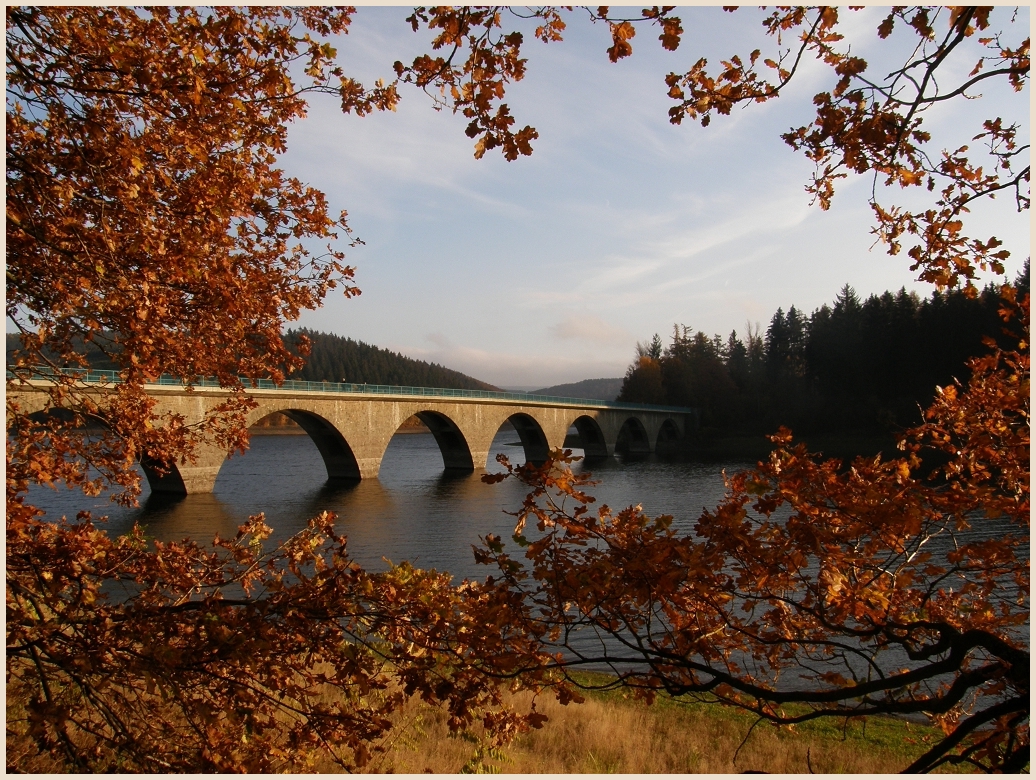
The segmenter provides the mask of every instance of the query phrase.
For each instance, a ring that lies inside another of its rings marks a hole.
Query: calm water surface
[[[206,543],[216,534],[230,538],[249,515],[264,512],[276,539],[283,540],[305,527],[307,519],[324,510],[337,513],[340,532],[347,535],[352,558],[367,569],[383,570],[387,563],[408,560],[420,568],[449,571],[458,583],[461,578],[483,579],[496,570],[475,564],[471,547],[489,532],[510,540],[515,520],[504,512],[518,509],[527,491],[514,479],[490,486],[480,481],[481,472],[459,476],[445,475],[440,451],[431,434],[396,434],[386,452],[378,478],[341,486],[329,485],[320,454],[307,435],[253,435],[248,453],[227,460],[211,493],[176,499],[144,493],[139,508],[122,508],[102,498],[86,499],[76,491],[35,488],[29,494],[30,502],[45,509],[49,517],[72,516],[81,508],[110,516],[107,526],[112,533],[125,532],[138,521],[150,536],[167,541],[189,537]],[[676,528],[690,534],[703,508],[713,508],[724,496],[723,469],[732,472],[755,464],[736,462],[712,464],[682,462],[652,456],[624,461],[617,459],[592,464],[592,474],[601,482],[589,492],[614,509],[640,503],[647,515],[671,514]],[[505,429],[498,434],[491,449],[489,471],[503,470],[494,460],[497,453],[504,453],[516,464],[525,460],[515,432]],[[957,542],[1015,531],[1002,521],[986,521],[957,536]],[[592,633],[573,638],[573,647],[591,655],[603,641]],[[952,540],[939,538],[932,543],[932,552],[945,552]]]
[[[385,561],[409,560],[421,568],[452,572],[456,578],[483,578],[493,572],[475,564],[470,547],[489,532],[509,539],[515,520],[504,513],[518,509],[527,490],[514,479],[490,486],[480,481],[481,472],[458,476],[446,475],[437,444],[430,433],[396,434],[387,449],[378,478],[340,486],[328,484],[321,456],[307,435],[253,435],[248,453],[227,460],[211,493],[176,499],[144,493],[137,508],[122,508],[103,497],[88,500],[75,491],[35,488],[29,500],[55,518],[85,509],[110,516],[106,527],[114,534],[129,530],[135,521],[143,525],[150,536],[167,541],[188,537],[207,542],[216,534],[231,537],[250,514],[264,512],[276,539],[285,539],[305,526],[307,519],[324,510],[336,512],[340,530],[348,537],[351,554],[358,564],[374,569],[385,568]],[[601,482],[589,492],[614,509],[640,503],[649,515],[672,514],[676,525],[690,531],[704,507],[714,507],[724,495],[722,471],[749,467],[749,463],[706,464],[669,461],[654,456],[622,462],[616,459],[592,464],[588,470]],[[503,429],[494,440],[488,471],[502,471],[494,456],[501,452],[517,464],[525,460],[515,432]],[[575,470],[586,470],[580,462]]]

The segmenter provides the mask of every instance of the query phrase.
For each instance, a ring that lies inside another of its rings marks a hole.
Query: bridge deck
[[[508,392],[289,380],[279,385],[269,379],[241,382],[255,402],[243,422],[248,426],[273,413],[285,413],[307,432],[322,455],[330,480],[376,478],[388,444],[404,421],[415,414],[430,428],[443,455],[444,469],[470,471],[486,467],[493,439],[507,421],[516,429],[528,462],[543,463],[553,449],[562,447],[573,425],[578,432],[586,458],[608,458],[619,450],[648,453],[671,447],[698,423],[693,409]],[[153,491],[184,494],[211,491],[229,453],[210,440],[196,446],[190,458],[174,463],[141,463]],[[179,378],[164,375],[144,388],[154,400],[156,420],[172,414],[190,425],[202,423],[230,392],[211,378],[200,379],[188,390]],[[24,384],[9,371],[8,396],[26,402],[25,413],[42,412],[58,372],[41,368]],[[118,385],[120,378],[116,371],[61,369],[61,373],[95,388],[98,393]]]
[[[242,378],[245,389],[291,393],[343,394],[362,397],[376,397],[386,401],[393,396],[406,401],[420,396],[458,400],[470,400],[574,408],[660,412],[683,414],[694,413],[690,408],[604,400],[541,395],[513,392],[383,385],[355,383],[316,382],[301,380],[286,380],[279,385],[270,379],[249,380]],[[82,382],[101,385],[118,383],[120,379],[118,371],[104,370],[61,369],[63,374],[75,376]],[[182,379],[168,375],[163,375],[146,387],[184,388]],[[193,386],[197,388],[223,389],[214,378],[198,378]],[[35,378],[44,383],[51,372],[49,368],[40,370]],[[7,379],[14,378],[11,371],[7,371]]]

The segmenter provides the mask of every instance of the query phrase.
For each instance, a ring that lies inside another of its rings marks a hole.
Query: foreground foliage
[[[370,574],[349,561],[345,539],[334,534],[332,515],[321,514],[304,531],[266,555],[262,543],[271,531],[257,515],[231,540],[217,539],[210,550],[193,543],[148,542],[140,531],[114,540],[91,523],[8,524],[8,700],[21,703],[21,715],[8,713],[8,765],[16,767],[39,751],[54,758],[50,769],[99,772],[230,771],[264,772],[307,769],[318,759],[346,768],[363,767],[392,723],[389,716],[412,695],[446,709],[451,732],[479,723],[498,742],[527,727],[526,719],[499,711],[500,691],[462,657],[493,651],[501,639],[491,624],[482,625],[460,611],[466,600],[447,575],[398,566],[383,574]],[[470,638],[452,646],[447,657],[414,645],[446,633]]]
[[[476,555],[501,570],[487,588],[513,608],[512,631],[542,639],[546,651],[560,651],[541,674],[606,665],[616,676],[616,683],[650,700],[659,692],[734,705],[781,725],[823,718],[853,719],[878,714],[927,714],[946,735],[905,769],[923,773],[947,764],[966,764],[990,771],[1021,771],[1029,762],[1029,527],[1030,497],[1028,301],[1010,310],[1023,317],[1024,336],[1019,348],[971,360],[971,383],[943,388],[921,427],[910,431],[900,446],[906,455],[888,460],[859,458],[846,469],[837,461],[816,459],[784,429],[772,438],[778,448],[757,469],[728,477],[728,497],[716,509],[704,511],[690,536],[674,531],[671,517],[649,518],[637,507],[589,512],[588,475],[573,475],[563,452],[541,467],[508,467],[508,474],[484,476],[489,483],[514,476],[533,487],[517,517],[515,537],[527,560],[510,557],[500,539],[490,537]],[[935,450],[947,461],[931,474],[923,470],[919,455]],[[525,538],[526,523],[535,523],[539,538]]]
[[[7,317],[20,329],[20,348],[8,357],[8,388],[29,382],[37,365],[86,366],[85,343],[100,351],[119,368],[121,382],[114,387],[88,392],[69,375],[49,388],[49,406],[62,412],[48,420],[46,435],[10,400],[7,406],[8,429],[16,433],[8,452],[8,501],[28,483],[60,480],[95,493],[108,484],[122,486],[127,501],[139,490],[138,458],[160,465],[188,457],[203,442],[229,450],[244,447],[243,414],[251,407],[239,376],[283,378],[284,372],[302,364],[281,339],[281,324],[318,305],[330,289],[341,287],[347,296],[358,293],[340,249],[314,252],[306,242],[331,241],[349,229],[344,216],[330,216],[324,196],[274,166],[286,143],[288,123],[304,115],[307,92],[340,92],[331,83],[345,78],[332,61],[334,51],[312,36],[346,31],[350,14],[333,10],[155,8],[144,14],[129,8],[18,8],[7,8]],[[164,373],[180,377],[189,384],[210,375],[233,393],[201,426],[189,427],[179,417],[158,418],[142,385]],[[344,107],[361,112],[392,104],[392,93],[360,91]],[[88,416],[105,422],[104,435],[86,437],[76,430]],[[306,65],[305,84],[295,85],[287,71],[296,61]]]
[[[353,566],[327,515],[267,556],[262,518],[253,518],[235,539],[160,545],[135,534],[113,540],[88,515],[49,524],[25,498],[29,487],[62,483],[93,495],[110,486],[125,503],[139,492],[138,460],[159,471],[209,445],[230,452],[246,446],[247,381],[283,378],[302,364],[281,338],[281,328],[336,287],[353,296],[352,270],[331,242],[349,226],[329,213],[324,196],[276,168],[290,122],[304,115],[308,95],[329,94],[357,115],[395,107],[399,83],[413,83],[468,120],[477,158],[497,147],[508,160],[532,153],[535,128],[516,129],[504,93],[525,71],[522,34],[504,24],[519,14],[475,7],[416,9],[408,22],[432,34],[432,53],[395,65],[396,81],[366,89],[338,68],[328,37],[347,32],[352,8],[7,8],[7,314],[20,330],[22,349],[9,358],[6,467],[7,655],[10,769],[47,757],[56,768],[96,771],[276,770],[305,766],[312,747],[347,769],[365,764],[407,696],[447,707],[449,728],[462,732],[479,720],[488,733],[481,755],[546,717],[533,706],[520,717],[501,704],[500,683],[552,688],[563,704],[579,697],[565,670],[591,661],[613,663],[621,686],[717,699],[782,723],[885,712],[932,712],[948,736],[909,768],[928,769],[953,761],[1012,771],[1028,760],[1028,596],[1028,344],[976,362],[969,388],[946,388],[899,460],[857,462],[847,473],[778,435],[776,452],[753,473],[731,477],[729,497],[686,538],[634,508],[590,516],[582,484],[556,462],[518,473],[535,488],[519,517],[535,517],[544,536],[524,544],[530,564],[508,558],[497,539],[478,555],[503,567],[499,578],[455,587],[442,575],[401,566],[377,576]],[[985,163],[966,148],[933,153],[921,121],[929,109],[995,77],[1019,92],[1028,83],[1028,44],[989,27],[998,10],[894,8],[877,29],[879,39],[906,34],[910,56],[881,81],[840,42],[839,9],[781,8],[764,16],[764,30],[778,39],[774,57],[733,57],[710,75],[705,59],[666,79],[673,122],[728,114],[734,105],[775,99],[809,55],[832,68],[834,85],[815,97],[816,120],[783,136],[818,166],[810,190],[824,209],[846,173],[870,173],[877,184],[933,191],[936,203],[919,211],[881,204],[872,196],[877,235],[893,255],[905,249],[923,279],[969,291],[982,269],[1002,274],[1007,254],[998,239],[968,239],[962,222],[972,202],[1010,192],[1019,211],[1029,206],[1021,128],[997,116],[982,122]],[[198,427],[155,415],[144,385],[164,372],[191,384],[213,375],[231,398]],[[119,367],[120,383],[89,389],[71,375],[46,383],[46,413],[32,416],[10,399],[42,363],[86,365],[88,343]],[[611,61],[630,55],[637,24],[658,25],[663,48],[678,49],[684,29],[669,7],[644,9],[637,20],[613,17],[604,6],[588,13],[609,31]],[[937,543],[998,515],[1012,531],[935,554]],[[536,39],[561,41],[567,9],[533,9]],[[949,55],[975,51],[982,53],[971,75],[947,88]],[[946,451],[938,484],[917,473],[921,446]],[[621,642],[587,653],[573,640],[582,628]],[[577,501],[576,509],[538,501],[552,490]],[[781,685],[790,669],[806,676],[805,688]],[[103,431],[83,431],[88,418],[103,422]]]
[[[352,8],[7,8],[7,317],[20,329],[20,349],[8,355],[6,481],[7,661],[10,735],[27,741],[27,751],[7,752],[11,769],[40,752],[61,769],[88,771],[276,770],[293,766],[301,746],[318,746],[344,767],[363,764],[402,698],[417,693],[449,704],[457,729],[494,700],[493,684],[428,656],[411,655],[404,637],[411,620],[434,632],[457,597],[446,577],[400,569],[378,578],[352,567],[326,516],[270,556],[260,554],[266,529],[255,519],[234,542],[162,544],[148,542],[139,532],[114,540],[88,515],[51,524],[25,499],[29,486],[62,484],[94,495],[107,488],[127,504],[139,493],[138,460],[160,473],[172,462],[189,463],[201,445],[229,452],[247,446],[244,415],[252,405],[241,377],[281,379],[304,363],[305,336],[285,345],[281,328],[335,289],[357,295],[342,251],[330,242],[349,231],[344,215],[331,216],[324,196],[276,167],[291,122],[304,116],[309,95],[329,94],[358,115],[395,106],[395,86],[365,88],[340,70],[328,37],[348,31]],[[190,384],[214,376],[230,398],[197,427],[176,415],[158,417],[144,386],[164,373]],[[10,394],[35,382],[37,366],[87,366],[89,352],[99,352],[119,370],[120,382],[107,387],[85,386],[73,375],[54,375],[42,415],[19,407]],[[490,729],[506,735],[516,722],[489,714]]]

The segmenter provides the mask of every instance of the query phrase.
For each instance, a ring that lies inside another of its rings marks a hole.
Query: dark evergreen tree
[[[672,343],[657,362],[658,389],[653,365],[650,383],[636,363],[626,377],[622,399],[645,402],[662,396],[668,404],[699,408],[703,427],[731,433],[766,434],[785,424],[801,435],[834,434],[889,434],[920,423],[920,409],[932,402],[935,386],[966,378],[965,359],[982,351],[982,338],[993,335],[1006,347],[1009,343],[997,313],[1001,303],[999,288],[990,286],[971,297],[959,290],[937,293],[924,300],[904,289],[871,296],[863,301],[848,283],[839,291],[832,305],[823,305],[806,319],[796,307],[775,312],[764,336],[749,324],[743,341],[734,331],[724,340],[674,324]],[[1028,261],[1016,280],[1020,289],[1028,289]],[[639,345],[638,356],[648,357],[650,346]]]
[[[1026,258],[1022,269],[1016,277],[1015,282],[1017,289],[1017,293],[1019,300],[1030,293],[1030,283],[1029,279],[1030,263],[1030,259]]]
[[[659,362],[646,355],[638,355],[637,359],[628,368],[617,400],[621,402],[631,402],[655,404],[666,404],[666,395]]]
[[[727,369],[732,379],[738,387],[739,392],[745,392],[749,385],[749,366],[748,351],[745,345],[738,337],[736,331],[731,331],[726,343],[723,354]]]

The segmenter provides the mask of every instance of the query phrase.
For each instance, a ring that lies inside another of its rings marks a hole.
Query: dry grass
[[[775,773],[887,773],[900,771],[925,750],[934,735],[933,729],[892,719],[873,719],[864,727],[824,721],[781,729],[756,721],[752,716],[715,705],[684,704],[662,699],[650,706],[623,697],[621,693],[590,693],[583,704],[560,705],[549,693],[537,698],[537,710],[550,718],[543,728],[521,736],[501,751],[482,755],[481,769],[511,773],[738,773],[751,770]],[[477,741],[449,735],[444,711],[413,700],[398,713],[393,727],[364,771],[370,773],[457,773],[470,764],[479,747]],[[7,762],[24,772],[67,772],[59,760],[36,754],[24,736],[23,708],[7,697]],[[312,753],[313,772],[336,772],[341,770],[323,754]],[[508,703],[518,711],[528,710],[531,693],[510,695]]]
[[[827,724],[779,730],[763,722],[753,729],[753,717],[714,706],[663,703],[650,706],[613,696],[588,696],[584,704],[563,706],[544,696],[537,701],[537,709],[551,718],[544,727],[522,736],[493,759],[487,757],[482,767],[506,773],[738,773],[750,770],[780,773],[887,773],[900,771],[927,748],[922,741],[933,733],[927,728],[898,721],[871,721],[866,731],[855,725],[842,734],[841,725]],[[448,734],[441,711],[414,704],[404,714],[384,754],[376,754],[366,772],[457,773],[471,760],[477,745]],[[511,698],[516,707],[528,701],[529,693]]]

